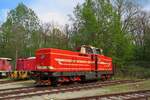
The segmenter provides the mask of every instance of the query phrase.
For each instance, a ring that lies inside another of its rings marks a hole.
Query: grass
[[[126,65],[128,66],[116,67],[115,76],[112,78],[116,79],[120,79],[118,78],[122,79],[126,78],[127,79],[146,79],[150,78],[150,67],[146,67],[134,65]]]
[[[116,75],[112,77],[112,80],[139,80],[137,77],[133,77],[120,75],[116,76]]]

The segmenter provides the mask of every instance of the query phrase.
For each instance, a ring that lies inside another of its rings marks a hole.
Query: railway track
[[[70,99],[67,100],[150,100],[150,90],[139,90],[141,91],[137,91],[127,92],[121,93],[109,94],[97,96],[85,97]]]
[[[92,83],[80,84],[70,85],[57,87],[53,88],[55,87],[26,87],[18,88],[10,89],[6,89],[0,90],[0,100],[16,99],[24,98],[29,97],[42,95],[49,94],[53,94],[65,92],[69,92],[83,90],[88,89],[101,88],[99,87],[114,85],[126,83],[132,83],[139,82],[139,81],[123,80],[118,80],[116,81],[112,81],[98,82]]]

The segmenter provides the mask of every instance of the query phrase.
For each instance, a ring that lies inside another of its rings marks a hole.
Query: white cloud
[[[39,13],[41,12],[37,13],[37,14],[39,18],[42,22],[46,22],[46,23],[48,22],[52,22],[57,23],[61,25],[62,25],[66,23],[67,23],[68,20],[66,19],[68,19],[67,16],[64,15],[58,12],[54,12],[50,11],[52,12],[47,12]]]
[[[30,2],[29,7],[33,9],[38,16],[42,22],[52,22],[52,21],[61,25],[65,25],[67,23],[69,23],[68,19],[69,21],[68,15],[71,14],[72,14],[74,7],[79,3],[81,3],[85,0],[32,0],[34,1]]]
[[[143,6],[143,10],[148,11],[150,11],[150,4],[144,7]]]
[[[68,14],[72,14],[74,7],[79,3],[83,3],[84,0],[32,0],[26,4],[29,8],[33,9],[38,16],[42,23],[43,22],[53,22],[57,24],[63,25],[70,23],[69,20]],[[5,22],[6,20],[7,14],[12,8],[8,9],[0,9],[0,23]]]

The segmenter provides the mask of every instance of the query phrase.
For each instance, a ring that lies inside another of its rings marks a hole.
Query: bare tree
[[[140,12],[140,8],[139,5],[134,1],[136,0],[113,0],[114,2],[114,8],[115,8],[117,12],[120,17],[122,24],[122,32],[127,31],[127,32],[130,31],[130,24],[131,26],[134,22],[134,17]]]

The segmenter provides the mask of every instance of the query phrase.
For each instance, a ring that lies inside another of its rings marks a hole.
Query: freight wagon
[[[73,81],[80,81],[91,80],[100,78],[101,79],[109,79],[113,74],[112,58],[105,56],[102,54],[101,53],[101,49],[90,46],[88,46],[84,45],[79,48],[80,49],[79,52],[75,52],[67,50],[56,49],[52,48],[42,48],[37,50],[36,53],[36,65],[37,69],[36,76],[36,81],[37,85],[50,85],[57,86],[58,83]]]
[[[0,78],[7,77],[8,73],[13,69],[11,69],[12,67],[10,63],[10,62],[12,59],[11,58],[7,58],[1,57],[0,60]]]
[[[0,61],[0,77],[3,78],[8,77],[14,79],[21,79],[30,78],[30,74],[36,70],[36,62],[35,57],[21,58],[17,59],[16,66],[16,67],[13,71],[13,68],[11,62],[12,59],[10,58],[2,58],[1,56]]]
[[[17,59],[17,62],[15,71],[12,71],[10,77],[14,79],[24,79],[31,78],[32,71],[33,73],[36,69],[36,62],[35,57],[29,57],[27,58],[21,58]]]
[[[36,62],[35,57],[29,57],[27,58],[20,58],[17,60],[17,64],[16,69],[18,71],[35,71],[36,69],[35,65],[36,67]]]

